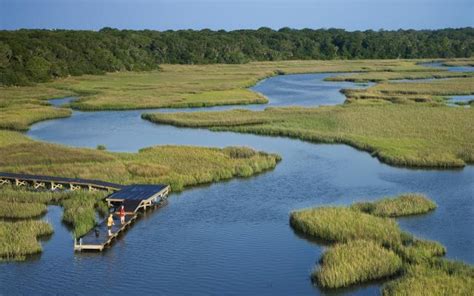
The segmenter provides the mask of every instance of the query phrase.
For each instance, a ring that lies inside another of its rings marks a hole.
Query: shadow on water
[[[439,241],[448,247],[448,257],[473,262],[474,238],[469,226],[474,224],[474,168],[470,166],[457,171],[415,170],[392,167],[381,163],[365,152],[361,152],[344,145],[317,145],[293,139],[184,128],[153,124],[141,119],[142,110],[131,111],[83,112],[74,111],[71,117],[34,124],[27,135],[37,139],[79,147],[94,147],[103,143],[111,151],[133,152],[147,146],[172,144],[222,147],[236,145],[250,146],[257,149],[280,154],[284,158],[274,170],[248,179],[236,179],[193,188],[171,195],[168,204],[157,212],[150,212],[140,219],[112,248],[101,254],[74,254],[72,247],[72,236],[61,222],[61,208],[50,206],[48,216],[56,232],[44,245],[44,251],[40,259],[22,264],[0,265],[0,294],[53,294],[65,291],[82,294],[100,294],[112,286],[121,293],[190,295],[224,294],[229,295],[302,295],[379,294],[380,283],[374,283],[339,291],[323,291],[310,284],[309,276],[316,260],[321,257],[323,247],[317,242],[300,238],[288,224],[288,213],[296,209],[321,205],[346,205],[362,199],[371,200],[381,196],[410,192],[423,192],[437,201],[438,209],[428,215],[399,221],[401,227],[420,237]],[[253,88],[270,98],[270,104],[258,106],[233,106],[210,108],[204,110],[225,110],[233,108],[247,108],[258,111],[268,106],[340,104],[345,99],[339,91],[355,84],[323,81],[329,74],[300,74],[272,77],[261,82]],[[167,109],[158,112],[195,112],[203,109]]]

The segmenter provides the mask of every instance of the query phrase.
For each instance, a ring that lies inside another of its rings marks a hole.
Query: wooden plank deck
[[[127,229],[137,218],[137,213],[132,215],[126,215],[124,224],[121,224],[118,216],[114,214],[114,221],[115,225],[112,228],[112,235],[108,235],[107,219],[103,220],[102,222],[89,232],[78,240],[75,240],[74,249],[75,251],[92,250],[103,251],[106,247],[110,246],[114,239]]]

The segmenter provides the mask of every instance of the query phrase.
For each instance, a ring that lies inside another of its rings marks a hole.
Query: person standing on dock
[[[109,236],[113,235],[112,234],[112,226],[115,225],[113,218],[113,214],[110,214],[107,221],[108,233]]]
[[[124,206],[123,204],[120,208],[119,213],[120,220],[121,224],[124,224],[125,222],[125,214],[126,216]]]

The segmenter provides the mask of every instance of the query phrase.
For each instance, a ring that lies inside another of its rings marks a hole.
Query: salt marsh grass
[[[331,61],[295,61],[257,62],[245,64],[225,65],[160,65],[161,71],[109,73],[105,75],[88,75],[60,79],[52,82],[20,87],[0,87],[0,107],[2,111],[0,117],[0,128],[25,131],[32,123],[42,120],[69,116],[72,112],[66,108],[54,108],[48,104],[47,99],[69,96],[76,96],[80,98],[69,105],[75,108],[88,111],[101,110],[115,110],[157,108],[175,108],[246,104],[262,104],[268,102],[265,97],[248,89],[260,80],[270,76],[281,74],[327,72],[344,72],[397,71],[410,72],[427,71],[425,67],[416,64],[425,60],[358,60],[344,61],[335,60]]]
[[[446,248],[437,242],[420,239],[408,233],[400,231],[397,223],[391,218],[381,218],[387,216],[398,216],[416,213],[425,212],[435,206],[428,198],[414,194],[406,194],[396,198],[384,199],[370,203],[356,204],[349,207],[323,207],[291,212],[290,217],[290,224],[296,230],[310,237],[332,244],[324,254],[319,264],[312,273],[312,278],[319,286],[327,288],[340,288],[372,280],[400,276],[384,285],[383,290],[383,295],[467,295],[474,289],[474,267],[462,263],[450,261],[440,258],[446,254]]]
[[[368,214],[342,207],[327,207],[323,208],[316,208],[293,212],[290,214],[290,223],[293,228],[309,236],[328,242],[346,242],[358,239],[374,241],[378,243],[393,246],[401,244],[401,232],[396,222],[392,219],[376,217]]]
[[[354,204],[352,208],[372,215],[384,217],[397,217],[410,215],[423,214],[436,209],[436,204],[424,195],[420,194],[403,194],[393,198],[386,198],[380,199],[374,202],[362,202]]]
[[[350,75],[333,76],[325,79],[327,81],[345,81],[361,83],[366,82],[379,82],[391,80],[401,80],[403,79],[414,80],[415,83],[417,79],[439,79],[450,78],[469,77],[473,77],[474,73],[470,72],[456,72],[442,71],[434,69],[435,70],[421,71],[401,71],[399,72],[395,71],[373,72],[361,73],[357,73]]]
[[[427,264],[418,264],[409,266],[401,278],[390,282],[384,285],[381,293],[385,296],[420,295],[471,295],[474,290],[474,267],[458,262],[453,262],[445,260],[435,260]]]
[[[280,159],[278,155],[255,151],[249,148],[242,148],[236,147],[224,149],[184,146],[160,146],[141,149],[138,153],[116,153],[94,149],[74,148],[34,141],[17,132],[0,130],[0,171],[15,172],[92,179],[96,179],[123,184],[140,183],[156,184],[161,183],[170,184],[173,191],[179,191],[189,186],[210,183],[235,177],[247,177],[274,168]]]
[[[290,137],[318,143],[340,143],[349,145],[369,152],[383,162],[397,166],[446,168],[451,167],[461,167],[474,162],[474,134],[471,129],[474,124],[474,108],[431,107],[426,105],[378,104],[374,105],[354,104],[314,108],[300,108],[296,107],[280,108],[268,108],[263,111],[236,110],[219,112],[198,112],[165,114],[159,113],[145,114],[144,118],[156,123],[190,127],[206,127],[213,130],[260,134],[265,135]]]
[[[10,202],[6,202],[0,201],[0,218],[15,219],[20,219],[31,218],[39,216],[45,213],[47,209],[45,205],[40,203],[26,203]],[[1,195],[1,190],[0,193]]]
[[[402,269],[402,260],[392,251],[384,248],[373,241],[357,240],[342,244],[337,244],[330,248],[323,256],[321,260],[321,266],[313,272],[312,277],[321,287],[328,288],[339,288],[371,280],[375,280],[394,275]]]
[[[98,211],[101,216],[106,216],[108,209],[104,199],[108,192],[96,192],[92,193],[86,191],[68,192],[68,198],[62,200],[60,204],[64,209],[63,217],[62,220],[67,224],[71,226],[75,237],[79,237],[85,234],[96,225],[96,216]]]
[[[10,222],[4,222],[0,221],[0,261],[4,260],[8,261],[15,260],[24,260],[27,256],[41,252],[41,244],[38,242],[38,238],[52,234],[53,232],[51,225],[43,221],[32,221]]]

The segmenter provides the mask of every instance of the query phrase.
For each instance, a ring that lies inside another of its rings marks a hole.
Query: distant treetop
[[[53,78],[71,75],[92,74],[126,70],[137,71],[157,69],[161,63],[196,64],[223,63],[245,63],[251,61],[265,61],[303,59],[377,59],[400,58],[442,58],[471,57],[474,52],[474,28],[446,29],[435,30],[359,31],[350,32],[340,29],[293,29],[285,27],[277,31],[264,27],[257,30],[213,31],[208,29],[202,30],[159,31],[145,30],[141,31],[121,30],[107,27],[97,31],[47,30],[32,30],[0,31],[0,84],[9,85],[19,85],[47,81]]]

